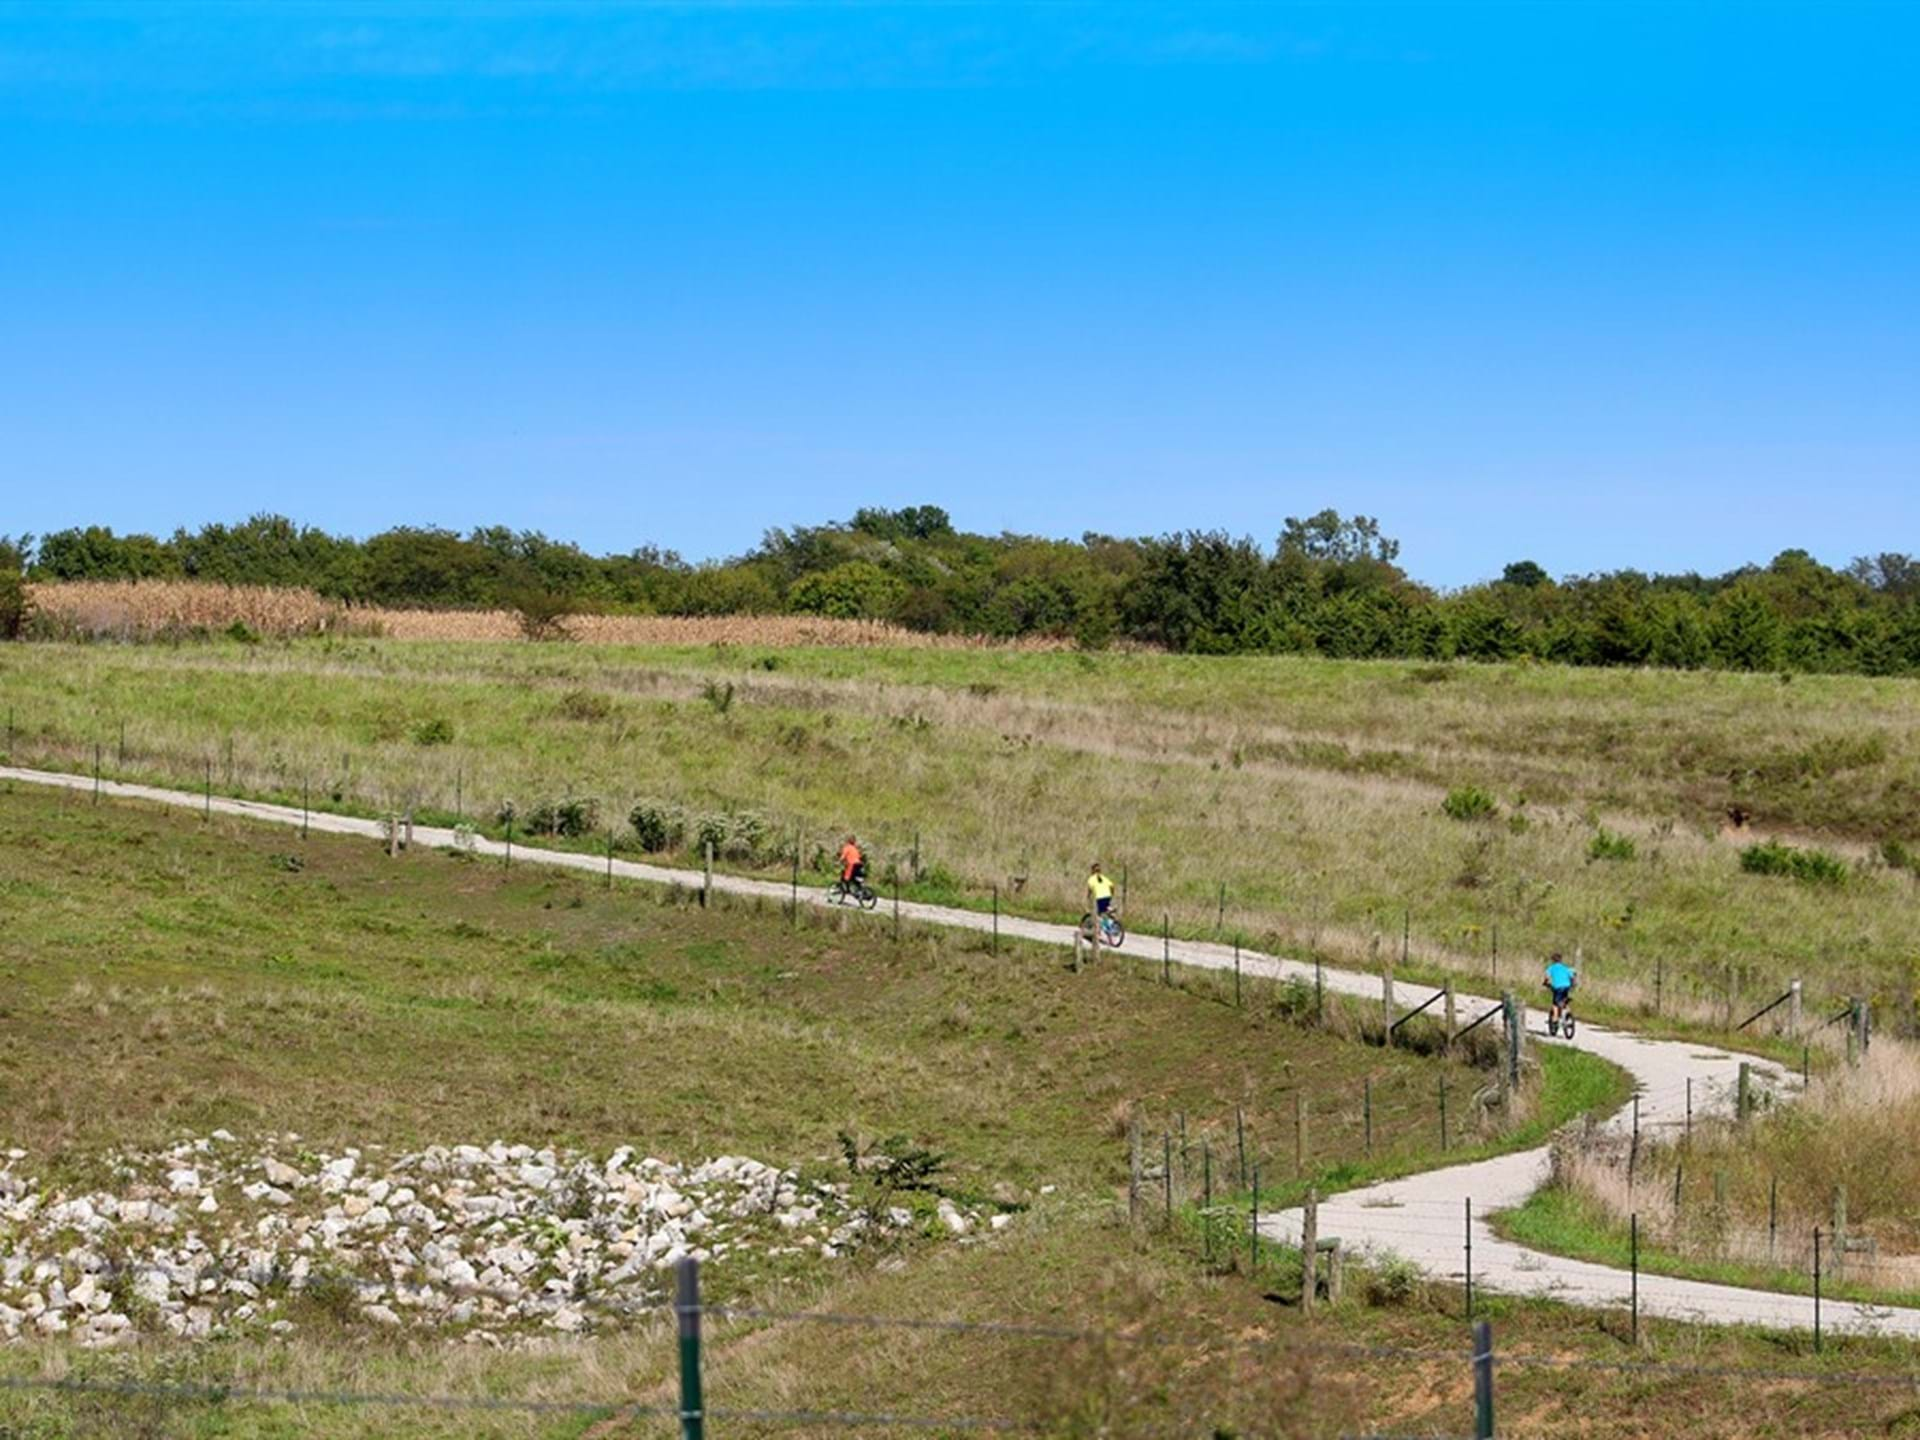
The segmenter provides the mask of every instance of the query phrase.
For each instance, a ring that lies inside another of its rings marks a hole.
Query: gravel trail
[[[1364,1251],[1393,1252],[1437,1277],[1464,1278],[1469,1232],[1475,1288],[1595,1308],[1625,1308],[1629,1298],[1629,1274],[1607,1266],[1553,1257],[1495,1237],[1483,1217],[1520,1204],[1547,1179],[1549,1154],[1545,1146],[1492,1159],[1439,1169],[1342,1193],[1319,1203],[1318,1233]],[[1750,1061],[1756,1082],[1791,1092],[1798,1079],[1773,1063],[1715,1048],[1581,1025],[1573,1045],[1620,1065],[1636,1079],[1643,1133],[1683,1124],[1689,1078],[1697,1113],[1730,1112],[1741,1059]],[[1641,1274],[1638,1299],[1643,1314],[1693,1322],[1784,1329],[1810,1329],[1813,1318],[1811,1298]],[[1829,1301],[1822,1306],[1823,1329],[1920,1338],[1920,1311]],[[210,807],[203,794],[102,780],[100,794],[198,811]],[[979,931],[993,927],[990,914],[903,901],[898,908],[904,920]],[[212,812],[296,828],[303,822],[299,808],[213,796]],[[1235,964],[1232,947],[1175,939],[1164,953],[1183,966],[1227,971]],[[514,845],[513,861],[606,874],[606,857]],[[621,880],[697,887],[697,872],[615,858],[611,870]],[[1064,946],[1072,943],[1072,928],[1003,914],[997,924],[1002,935]],[[1248,975],[1312,981],[1314,965],[1242,950],[1239,963]],[[0,779],[91,793],[96,782],[88,776],[0,766]],[[1321,972],[1328,991],[1378,1001],[1381,981],[1374,975],[1328,967]],[[307,823],[321,833],[384,839],[381,822],[313,811]],[[792,895],[788,884],[715,873],[714,890],[784,902]],[[1262,1217],[1262,1233],[1282,1243],[1298,1243],[1302,1214],[1293,1209]],[[1118,953],[1143,962],[1163,963],[1161,938],[1131,934]],[[448,848],[457,842],[452,830],[417,825],[414,844]],[[1456,1000],[1462,1018],[1476,1016],[1496,1001],[1460,993]],[[1399,1004],[1404,1012],[1432,992],[1401,982]],[[475,853],[500,858],[506,846],[484,837],[469,837]],[[799,903],[824,908],[825,893],[817,886],[802,886]],[[1629,1108],[1604,1122],[1616,1134],[1631,1126]],[[1529,1024],[1529,1043],[1551,1043],[1541,1022]],[[874,920],[891,919],[891,903],[884,901]]]

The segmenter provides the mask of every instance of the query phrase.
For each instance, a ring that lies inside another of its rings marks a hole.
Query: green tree
[[[1463,658],[1490,661],[1508,660],[1525,652],[1525,635],[1514,620],[1491,604],[1477,597],[1469,597],[1455,605],[1451,613],[1452,645],[1454,653]]]
[[[120,580],[157,578],[181,573],[178,557],[170,548],[149,534],[117,536],[109,526],[74,527],[52,533],[42,539],[32,568],[37,577],[52,580]]]
[[[0,640],[19,639],[31,617],[33,606],[27,590],[25,576],[27,556],[32,552],[32,536],[22,535],[15,540],[0,535]]]
[[[892,510],[881,508],[863,508],[855,512],[850,528],[882,540],[893,541],[926,541],[954,535],[953,527],[948,513],[939,506],[921,505]]]
[[[1305,519],[1287,516],[1278,546],[1280,554],[1297,554],[1309,560],[1339,564],[1368,560],[1391,564],[1396,561],[1400,552],[1400,543],[1382,535],[1378,521],[1361,514],[1345,520],[1336,510],[1329,508]]]
[[[1743,581],[1716,597],[1710,610],[1709,628],[1715,657],[1726,668],[1746,670],[1764,670],[1777,668],[1782,654],[1782,629],[1779,619],[1766,603],[1752,581]]]
[[[906,593],[906,586],[902,581],[869,561],[857,560],[839,565],[830,570],[804,576],[794,584],[789,592],[789,603],[796,612],[846,619],[879,619],[891,617]]]
[[[1694,669],[1709,665],[1713,657],[1712,644],[1703,608],[1697,598],[1685,592],[1655,593],[1649,600],[1645,622],[1648,644],[1646,663],[1667,668]]]
[[[1140,574],[1119,599],[1122,628],[1134,638],[1180,651],[1211,654],[1235,653],[1252,647],[1251,633],[1263,611],[1268,584],[1267,566],[1258,546],[1249,538],[1235,538],[1219,531],[1172,535],[1140,542],[1143,558]]]
[[[497,555],[444,529],[399,527],[370,538],[364,546],[363,598],[384,604],[400,606],[418,605],[469,606],[493,604],[499,599],[505,565]]]

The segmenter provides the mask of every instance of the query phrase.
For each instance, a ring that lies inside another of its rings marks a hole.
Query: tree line
[[[1215,531],[1128,538],[1089,533],[1076,540],[960,532],[939,506],[861,509],[848,522],[770,530],[748,554],[698,565],[654,546],[600,557],[535,531],[401,527],[358,540],[269,515],[157,537],[92,526],[0,543],[0,633],[21,577],[45,581],[167,578],[306,588],[349,603],[396,607],[515,608],[540,618],[581,611],[693,615],[800,613],[891,621],[915,629],[999,637],[1063,636],[1091,649],[1124,640],[1190,653],[1304,653],[1337,657],[1508,660],[1526,657],[1571,664],[1902,674],[1920,671],[1920,560],[1886,552],[1836,570],[1798,549],[1718,576],[1617,571],[1554,578],[1531,560],[1512,563],[1497,580],[1444,592],[1412,579],[1400,565],[1400,546],[1371,518],[1328,511],[1287,522],[1273,546]]]

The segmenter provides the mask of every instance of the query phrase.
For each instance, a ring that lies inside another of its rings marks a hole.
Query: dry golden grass
[[[1920,1233],[1909,1203],[1920,1177],[1920,1051],[1884,1036],[1857,1067],[1840,1064],[1814,1080],[1802,1098],[1742,1127],[1728,1122],[1695,1125],[1691,1135],[1642,1146],[1630,1175],[1626,1145],[1569,1143],[1555,1149],[1555,1184],[1579,1197],[1619,1228],[1637,1213],[1643,1240],[1689,1258],[1754,1265],[1779,1265],[1802,1274],[1810,1263],[1812,1229],[1837,1225],[1836,1196],[1845,1191],[1848,1235],[1876,1242],[1871,1259],[1855,1256],[1844,1268],[1877,1286],[1908,1289],[1920,1281]],[[1769,1211],[1777,1198],[1775,1232],[1769,1230]]]
[[[1546,952],[1579,957],[1586,1001],[1717,1025],[1739,1021],[1801,977],[1810,1012],[1850,994],[1873,996],[1887,1021],[1908,1014],[1915,876],[1864,856],[1846,885],[1815,887],[1739,871],[1740,838],[1657,807],[1684,803],[1672,788],[1633,791],[1645,757],[1567,760],[1549,794],[1525,803],[1497,777],[1547,748],[1535,710],[1559,713],[1559,689],[1527,671],[1417,687],[1379,671],[1368,723],[1392,739],[1459,730],[1410,772],[1379,773],[1279,739],[1322,732],[1357,705],[1316,700],[1319,691],[1366,681],[1353,667],[1152,657],[854,648],[366,643],[329,639],[271,646],[13,646],[0,649],[19,763],[86,769],[100,744],[107,775],[179,786],[215,782],[223,791],[379,813],[396,809],[490,821],[508,799],[524,810],[565,795],[595,798],[601,822],[621,826],[637,800],[758,815],[766,825],[761,867],[784,876],[796,834],[804,861],[854,829],[883,872],[917,854],[936,883],[920,899],[989,899],[1045,915],[1078,915],[1086,866],[1095,854],[1131,880],[1128,899],[1142,927],[1230,937],[1366,964],[1406,956],[1482,987],[1534,986]],[[1692,733],[1704,750],[1738,749],[1683,696],[1621,733]],[[1504,814],[1474,825],[1447,818],[1441,804],[1456,776],[1497,786]],[[1593,862],[1588,848],[1600,822],[1638,846],[1632,862]],[[1476,710],[1454,693],[1483,682],[1494,687]],[[1829,699],[1850,706],[1875,685],[1862,681]],[[1424,730],[1420,705],[1454,706]],[[1229,698],[1212,707],[1202,686],[1209,676]],[[1648,679],[1628,672],[1615,685],[1636,692]],[[620,620],[681,628],[723,622]]]
[[[337,633],[350,627],[347,609],[310,591],[183,581],[85,581],[29,586],[30,597],[37,612],[50,618],[58,628],[87,636],[131,639],[197,630],[224,630],[238,622],[261,634],[279,636]]]
[[[224,631],[238,621],[261,635],[277,637],[353,633],[421,641],[513,641],[525,639],[519,615],[511,610],[441,610],[348,606],[306,590],[187,581],[148,580],[41,583],[28,587],[33,604],[60,631],[84,637],[131,639],[204,631]],[[701,646],[724,645],[783,647],[810,646],[970,649],[1002,646],[1033,651],[1067,648],[1067,642],[1035,637],[1004,643],[975,636],[925,634],[884,622],[797,615],[759,616],[660,616],[581,614],[559,621],[564,638],[592,645]]]

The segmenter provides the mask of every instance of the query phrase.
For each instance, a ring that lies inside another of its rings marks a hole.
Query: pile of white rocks
[[[70,1194],[45,1189],[27,1174],[23,1150],[0,1153],[0,1341],[62,1336],[88,1346],[125,1343],[143,1331],[197,1340],[243,1327],[284,1334],[295,1327],[281,1312],[295,1299],[321,1304],[338,1319],[385,1327],[438,1327],[486,1342],[542,1331],[578,1333],[661,1307],[674,1263],[688,1255],[743,1273],[846,1255],[860,1247],[921,1232],[951,1237],[1004,1226],[1006,1214],[987,1220],[944,1199],[924,1218],[905,1206],[859,1207],[846,1184],[809,1180],[750,1158],[723,1156],[687,1168],[620,1148],[604,1158],[519,1144],[460,1145],[389,1156],[375,1147],[317,1154],[290,1134],[247,1145],[220,1129],[161,1151],[111,1156],[113,1189]]]

